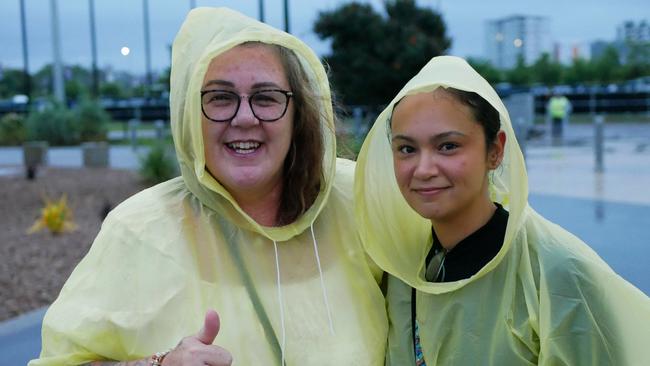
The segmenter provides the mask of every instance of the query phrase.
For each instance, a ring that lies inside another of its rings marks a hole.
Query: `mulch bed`
[[[45,168],[38,171],[36,180],[27,180],[23,174],[0,177],[0,321],[4,320],[49,304],[54,301],[66,279],[88,250],[99,230],[103,219],[109,207],[114,207],[126,198],[146,187],[136,172],[132,171],[98,168]],[[38,218],[46,196],[57,201],[64,193],[67,197],[67,202],[72,211],[76,230],[53,236],[46,229],[29,235],[27,231]]]

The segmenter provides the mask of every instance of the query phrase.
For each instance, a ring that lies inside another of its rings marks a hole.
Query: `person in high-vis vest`
[[[355,211],[363,243],[370,256],[387,273],[385,285],[389,327],[386,365],[648,365],[650,358],[650,298],[618,275],[588,246],[578,238],[539,215],[528,203],[528,184],[525,163],[506,108],[494,89],[465,60],[449,55],[434,58],[407,83],[376,120],[363,145],[357,163],[355,179]],[[639,243],[611,242],[623,251],[626,245]]]
[[[564,131],[564,126],[568,121],[569,112],[571,112],[572,106],[569,100],[563,95],[555,91],[549,100],[547,107],[547,112],[551,120],[551,135],[553,140],[557,141],[562,139]]]

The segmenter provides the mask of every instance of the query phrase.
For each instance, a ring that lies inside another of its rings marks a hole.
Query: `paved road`
[[[564,227],[584,240],[606,260],[615,271],[646,293],[650,295],[650,270],[645,263],[650,254],[650,234],[647,229],[650,225],[650,173],[650,124],[617,124],[606,127],[605,168],[603,173],[596,173],[593,143],[593,128],[588,125],[568,126],[564,143],[559,146],[553,146],[542,138],[527,143],[527,159],[531,206],[546,217]],[[40,324],[44,309],[0,325],[0,365],[24,365],[28,360],[37,356],[40,349]],[[111,147],[110,165],[117,168],[134,169],[138,167],[138,157],[145,149],[134,150],[127,146]],[[81,165],[81,152],[74,148],[51,148],[49,154],[50,166],[72,167]],[[20,148],[0,148],[0,174],[10,174],[21,171],[22,158]]]

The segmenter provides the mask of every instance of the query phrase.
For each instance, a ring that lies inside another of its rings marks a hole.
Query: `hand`
[[[218,315],[213,309],[206,312],[203,328],[195,335],[183,338],[177,347],[170,352],[163,360],[162,366],[191,366],[195,365],[228,366],[232,364],[232,356],[228,351],[221,347],[212,344],[220,329],[220,320]]]

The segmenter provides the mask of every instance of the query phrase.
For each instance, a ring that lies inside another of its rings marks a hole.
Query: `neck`
[[[465,208],[463,212],[471,214],[458,215],[442,220],[432,221],[432,225],[438,239],[443,248],[447,251],[451,250],[461,241],[485,225],[491,218],[496,210],[496,206],[490,200],[486,198],[486,200],[480,200],[475,204],[470,207]]]
[[[233,197],[242,210],[251,217],[254,221],[263,226],[276,226],[282,190],[282,184],[275,186],[271,191],[260,193],[259,191],[255,192],[242,192],[237,194],[233,194]]]

